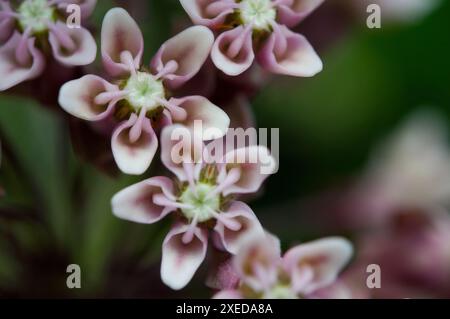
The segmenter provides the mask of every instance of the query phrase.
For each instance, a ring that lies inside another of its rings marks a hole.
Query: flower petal
[[[163,72],[164,68],[168,66],[169,62],[176,65],[176,68],[164,76],[165,84],[171,89],[176,89],[197,74],[209,55],[214,39],[213,33],[207,28],[203,26],[193,26],[181,32],[165,42],[160,48],[152,60],[151,65],[153,72],[158,73]]]
[[[0,30],[3,30],[0,34],[0,44],[2,44],[9,40],[9,39],[13,33],[15,24],[15,20],[13,16],[12,17],[13,12],[10,6],[9,2],[4,1],[0,1]]]
[[[144,173],[150,165],[156,152],[158,145],[157,137],[152,128],[149,120],[145,118],[145,129],[142,130],[138,139],[134,142],[130,137],[130,131],[137,122],[138,120],[135,114],[132,114],[129,120],[123,123],[117,128],[113,134],[111,143],[113,155],[117,165],[122,172],[132,175],[139,175]]]
[[[196,136],[186,127],[179,124],[175,124],[167,127],[162,130],[160,140],[161,138],[161,160],[166,167],[177,176],[180,181],[187,181],[188,179],[183,164],[197,163],[202,160],[202,154],[203,144],[201,139]]]
[[[123,8],[113,8],[106,13],[103,21],[101,33],[101,47],[103,63],[106,70],[111,76],[120,76],[128,73],[131,67],[139,68],[141,61],[144,46],[143,37],[138,25],[128,13]],[[132,61],[128,61],[124,52],[128,52],[127,56],[131,56]]]
[[[240,172],[240,177],[235,183],[227,187],[223,192],[224,196],[231,194],[244,194],[256,192],[260,188],[262,183],[268,176],[276,171],[276,160],[271,156],[269,150],[263,146],[250,145],[252,146],[236,149],[225,154],[224,161],[229,168],[239,168]]]
[[[234,0],[222,0],[218,1],[204,0],[180,0],[180,2],[186,12],[190,17],[194,24],[198,24],[206,26],[212,28],[218,27],[225,22],[225,20],[229,14],[233,13],[236,3]]]
[[[50,31],[49,36],[49,41],[52,48],[53,55],[56,60],[65,65],[86,65],[91,63],[95,60],[97,48],[95,41],[89,31],[83,28],[69,28],[65,23],[57,22]],[[63,36],[69,38],[73,47],[69,48],[60,41],[58,34]]]
[[[113,196],[111,201],[113,214],[119,218],[138,223],[150,224],[158,221],[175,209],[174,207],[162,206],[155,204],[152,196],[159,194],[165,196],[166,193],[170,198],[174,188],[172,181],[169,178],[161,176],[151,178],[130,186],[122,190]]]
[[[35,46],[35,38],[26,39],[26,45],[23,49],[27,52],[21,52],[21,54],[28,54],[30,62],[24,65],[17,60],[16,50],[21,40],[21,35],[16,31],[13,36],[0,48],[0,91],[8,89],[24,81],[38,77],[42,72],[45,66],[45,60],[43,55]]]
[[[230,123],[230,120],[227,114],[220,108],[212,103],[206,98],[199,96],[191,96],[180,99],[177,99],[175,103],[187,111],[187,118],[179,123],[184,125],[193,131],[194,129],[198,129],[196,123],[201,125],[202,132],[199,132],[204,140],[209,140],[219,138],[225,135]]]
[[[321,5],[325,0],[283,0],[277,7],[278,14],[277,19],[280,23],[285,25],[289,27],[292,27],[299,23]]]
[[[224,290],[220,291],[213,296],[212,298],[215,299],[244,299],[244,298],[241,293],[237,290],[234,290],[230,289],[228,290]]]
[[[118,87],[95,75],[84,75],[82,78],[70,81],[64,84],[61,88],[59,94],[58,101],[61,107],[67,112],[76,117],[89,121],[97,121],[103,119],[110,114],[112,108],[108,108],[104,105],[100,105],[95,102],[95,98],[101,93],[106,92],[113,92],[119,89]]]
[[[239,250],[242,239],[249,234],[255,232],[264,235],[264,231],[258,219],[249,206],[242,202],[235,201],[231,204],[227,211],[220,214],[222,219],[219,219],[214,229],[219,236],[221,243],[226,250],[235,255]],[[236,223],[240,225],[240,228],[236,229],[232,229],[228,227],[226,222],[231,220],[234,224]]]
[[[258,232],[256,233],[251,233],[242,240],[241,245],[238,252],[233,259],[234,266],[242,281],[244,283],[257,291],[262,291],[277,281],[278,267],[281,259],[280,254],[281,252],[279,240],[274,236],[267,233],[262,235]]]
[[[178,224],[172,228],[166,237],[163,244],[161,268],[161,276],[162,280],[166,285],[175,290],[181,289],[187,285],[192,278],[196,271],[203,261],[206,255],[207,247],[207,231],[199,228],[195,228],[194,237],[188,244],[184,243],[182,239],[183,235],[188,229],[190,225]]]
[[[330,237],[299,245],[287,251],[283,258],[283,266],[286,272],[290,274],[293,282],[293,289],[298,293],[310,294],[316,290],[332,284],[336,279],[338,274],[351,258],[353,250],[351,243],[345,239],[337,237]],[[309,281],[302,280],[302,273],[306,268],[311,273]]]
[[[294,76],[305,77],[311,77],[322,71],[323,65],[321,60],[311,45],[304,36],[291,31],[284,26],[279,26],[279,32],[273,32],[266,41],[258,52],[257,59],[261,66],[267,70],[276,73]]]
[[[252,35],[251,29],[247,30],[240,26],[238,27],[223,33],[218,37],[214,43],[211,53],[211,57],[216,67],[228,75],[233,76],[239,75],[248,69],[252,65],[254,58]]]

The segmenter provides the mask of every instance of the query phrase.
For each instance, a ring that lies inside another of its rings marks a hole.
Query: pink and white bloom
[[[176,217],[176,222],[166,237],[163,244],[161,272],[162,281],[173,289],[181,289],[189,282],[205,257],[210,230],[215,247],[234,254],[238,251],[240,238],[250,231],[262,234],[263,230],[256,216],[246,204],[235,200],[236,195],[256,192],[268,175],[261,174],[260,167],[263,163],[274,162],[266,147],[254,146],[229,151],[221,160],[214,163],[203,161],[210,149],[205,147],[198,158],[194,158],[196,153],[194,149],[203,146],[192,143],[192,149],[183,153],[184,162],[180,163],[173,160],[173,152],[179,152],[177,148],[183,140],[172,133],[178,130],[189,130],[179,125],[174,125],[164,128],[161,135],[161,158],[164,165],[176,176],[172,179],[164,176],[153,177],[126,188],[115,195],[112,199],[112,211],[117,217],[138,223],[151,224],[160,220],[170,213]],[[238,163],[232,160],[236,154],[258,155],[258,161],[251,163]]]
[[[56,61],[66,66],[75,66],[91,64],[95,59],[97,47],[94,39],[88,30],[82,27],[76,28],[70,28],[66,23],[67,14],[66,9],[69,4],[79,4],[82,17],[87,17],[92,12],[97,0],[81,0],[77,1],[55,0],[22,0],[19,5],[13,5],[12,1],[0,0],[0,7],[0,43],[4,43],[0,47],[0,91],[8,89],[20,83],[40,76],[45,68],[45,57],[48,50]]]
[[[448,130],[439,113],[426,109],[417,111],[410,115],[401,126],[378,147],[374,151],[367,169],[363,177],[356,186],[356,192],[352,195],[357,204],[353,210],[348,209],[347,220],[353,225],[374,225],[381,224],[400,211],[408,210],[431,211],[443,207],[450,208],[450,150],[447,136]]]
[[[218,34],[211,53],[211,57],[215,65],[227,75],[234,76],[241,74],[250,67],[255,59],[265,69],[274,73],[305,77],[313,76],[322,70],[322,61],[305,37],[289,29],[298,24],[325,1],[323,0],[179,0],[194,23],[206,26],[217,32]]]
[[[450,150],[447,137],[448,129],[439,114],[428,110],[421,110],[408,117],[403,125],[382,145],[373,153],[365,179],[370,185],[379,202],[392,209],[396,206],[402,208],[409,207],[424,208],[442,206],[450,207]]]
[[[351,267],[343,274],[342,278],[346,285],[351,288],[353,296],[360,298],[450,298],[450,251],[449,247],[450,237],[450,216],[447,210],[436,210],[431,212],[405,211],[392,216],[380,227],[357,236],[355,243],[358,253]],[[367,274],[367,266],[373,264],[379,265],[381,269],[381,287],[377,289],[371,289],[366,286]]]
[[[352,245],[347,240],[337,237],[330,237],[298,245],[290,249],[282,256],[279,242],[277,238],[268,234],[264,236],[252,234],[242,240],[240,249],[233,259],[234,268],[240,278],[240,282],[236,288],[223,290],[216,294],[215,298],[223,298],[238,299],[245,298],[284,299],[307,298],[319,298],[318,292],[330,298],[337,297],[323,292],[324,288],[329,287],[334,284],[340,272],[350,259],[353,251]],[[339,291],[338,296],[342,295]]]
[[[172,91],[182,85],[197,73],[207,58],[213,43],[213,33],[205,27],[199,26],[190,27],[164,43],[153,58],[149,67],[143,66],[141,62],[144,46],[142,33],[133,18],[123,8],[113,8],[106,15],[103,22],[101,34],[101,49],[104,68],[112,80],[107,80],[95,75],[87,75],[79,79],[68,82],[60,89],[59,102],[63,109],[74,116],[89,121],[99,121],[111,116],[120,122],[113,134],[111,144],[113,155],[118,166],[124,173],[137,175],[145,172],[151,163],[159,144],[154,129],[173,123],[181,123],[190,127],[195,119],[202,121],[204,130],[214,127],[224,134],[229,124],[229,119],[225,112],[202,96],[190,96],[178,98],[171,97]]]
[[[362,176],[344,188],[334,189],[328,193],[317,196],[310,204],[309,210],[319,212],[322,217],[317,218],[333,227],[352,229],[374,228],[384,224],[399,212],[410,211],[430,212],[443,208],[450,209],[450,150],[448,138],[448,128],[440,113],[428,109],[421,109],[408,116],[405,121],[372,152],[369,163]]]

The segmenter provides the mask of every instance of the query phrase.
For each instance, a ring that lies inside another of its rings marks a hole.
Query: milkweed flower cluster
[[[101,52],[105,70],[112,80],[108,81],[97,75],[87,75],[79,79],[68,82],[60,90],[59,103],[66,111],[75,116],[88,121],[100,121],[111,116],[120,121],[112,137],[111,144],[114,157],[119,168],[125,173],[138,175],[144,173],[150,165],[158,147],[158,141],[154,129],[173,123],[180,123],[190,127],[195,119],[202,121],[205,130],[211,127],[216,128],[224,134],[229,124],[229,118],[222,110],[202,96],[171,97],[172,91],[179,87],[195,75],[206,60],[212,45],[213,35],[206,27],[196,26],[187,29],[164,43],[153,58],[149,67],[143,66],[141,61],[144,47],[142,34],[137,24],[124,9],[116,8],[109,11],[104,18],[101,34]]]
[[[281,257],[280,241],[272,235],[251,234],[241,243],[239,252],[234,256],[232,262],[239,279],[236,289],[225,289],[216,294],[215,298],[239,299],[244,298],[294,299],[299,298],[315,298],[316,293],[335,282],[339,273],[348,262],[352,255],[352,246],[347,240],[337,237],[326,238],[298,245],[290,249]],[[331,297],[338,298],[339,294]]]
[[[55,0],[24,0],[17,5],[12,1],[1,0],[0,5],[0,91],[6,90],[20,83],[40,76],[44,70],[46,63],[46,56],[50,55],[61,64],[67,66],[77,66],[90,64],[94,61],[96,54],[96,43],[90,32],[83,27],[71,28],[66,23],[67,14],[66,9],[69,4],[78,4],[81,12],[81,18],[86,18],[92,13],[97,0],[81,0],[77,1]]]
[[[256,59],[263,68],[274,73],[305,77],[313,76],[322,70],[322,62],[307,39],[289,29],[302,21],[321,4],[324,0],[188,0],[179,0],[195,24],[207,26],[218,34],[211,53],[211,57],[216,67],[228,75],[235,76],[241,74],[249,68]]]
[[[230,75],[239,75],[251,66],[256,49],[258,53],[257,59],[265,68],[274,72],[302,76],[311,76],[322,70],[322,62],[306,39],[287,28],[299,23],[323,1],[292,1],[245,0],[240,1],[180,1],[198,25],[189,27],[165,42],[156,53],[148,66],[142,64],[144,46],[143,36],[136,22],[124,9],[114,8],[108,11],[104,18],[101,30],[101,55],[106,77],[90,74],[64,84],[59,91],[59,103],[66,112],[92,123],[115,123],[110,146],[118,169],[127,174],[141,175],[147,171],[158,149],[158,134],[161,146],[161,161],[172,176],[153,176],[119,191],[111,200],[113,215],[128,221],[151,225],[171,215],[173,223],[162,244],[161,278],[166,285],[175,290],[181,289],[187,285],[205,259],[208,248],[231,255],[251,266],[251,272],[256,271],[249,287],[260,297],[307,295],[332,282],[349,258],[351,247],[342,239],[331,239],[303,245],[290,251],[281,259],[277,246],[262,241],[261,255],[245,255],[245,238],[257,235],[264,239],[265,231],[252,209],[242,201],[242,195],[258,192],[267,177],[276,172],[278,164],[267,147],[250,143],[237,147],[229,144],[227,138],[230,119],[225,111],[202,96],[185,94],[190,91],[184,85],[196,75],[210,56],[218,68]],[[261,263],[264,253],[274,257],[267,261],[272,273],[265,273]],[[211,29],[224,31],[215,39]],[[286,260],[282,267],[280,260]]]
[[[124,189],[112,198],[113,213],[120,218],[140,223],[152,224],[171,213],[176,215],[176,222],[164,240],[161,272],[162,280],[173,289],[180,289],[188,283],[205,257],[208,239],[208,232],[212,229],[215,246],[236,254],[240,238],[250,231],[263,233],[263,229],[255,215],[247,205],[234,199],[237,195],[251,193],[257,191],[268,174],[261,174],[261,165],[268,165],[267,173],[275,170],[275,161],[264,146],[250,146],[229,151],[221,158],[212,161],[208,158],[212,155],[211,148],[191,143],[186,144],[178,137],[190,135],[186,127],[175,125],[163,129],[161,139],[162,144],[161,159],[163,163],[174,175],[173,179],[163,176],[153,177]],[[182,161],[174,161],[173,151],[184,144],[185,150],[179,149]],[[257,159],[252,163],[239,161],[239,158],[252,158]]]

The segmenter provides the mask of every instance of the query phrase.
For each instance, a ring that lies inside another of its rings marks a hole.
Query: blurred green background
[[[380,30],[365,27],[365,17],[349,11],[346,1],[338,0],[324,5],[298,30],[304,33],[318,49],[324,63],[324,71],[314,78],[302,79],[275,76],[251,101],[258,127],[280,128],[280,168],[278,174],[269,178],[263,194],[250,204],[266,228],[276,233],[285,245],[314,236],[327,234],[303,225],[290,225],[290,216],[304,214],[293,203],[359,173],[366,163],[370,150],[406,116],[421,106],[432,106],[450,120],[450,24],[450,1],[444,1],[442,6],[422,20],[407,24],[384,24]],[[193,283],[183,291],[175,293],[164,287],[159,280],[160,247],[168,227],[168,221],[154,225],[137,225],[116,219],[111,213],[110,198],[118,190],[140,179],[120,175],[113,178],[99,171],[91,164],[81,160],[73,151],[66,117],[41,105],[29,98],[0,93],[0,133],[3,153],[0,170],[0,184],[6,195],[0,199],[0,296],[23,297],[27,296],[92,297],[210,297],[210,291],[203,286],[205,268],[196,275]],[[144,33],[146,62],[169,35],[178,21],[186,21],[186,16],[177,0],[145,2],[145,10],[131,11]],[[80,264],[82,271],[82,289],[68,290],[65,286],[66,268],[69,263]],[[95,12],[93,22],[99,31],[103,14],[115,3],[101,0]],[[320,15],[330,11],[345,22],[338,35],[332,21]],[[313,37],[318,23],[328,37]],[[119,5],[127,6],[126,1],[115,1]],[[320,21],[308,25],[314,19]]]

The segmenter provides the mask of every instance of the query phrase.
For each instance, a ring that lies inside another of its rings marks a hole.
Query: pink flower
[[[179,87],[194,76],[207,58],[213,42],[213,36],[210,30],[201,26],[195,26],[187,29],[165,42],[154,57],[149,68],[142,66],[141,61],[144,47],[142,34],[137,24],[124,9],[114,8],[107,13],[103,22],[101,34],[101,51],[105,70],[114,81],[110,82],[96,75],[88,75],[67,83],[60,89],[59,102],[63,109],[75,116],[88,121],[99,121],[111,116],[122,121],[117,127],[112,137],[112,151],[118,167],[126,174],[143,174],[152,162],[158,143],[154,128],[170,124],[174,122],[192,126],[194,120],[201,120],[205,129],[213,127],[219,129],[224,135],[229,123],[229,118],[222,110],[202,96],[190,96],[179,98],[171,97],[171,91]]]
[[[181,289],[189,282],[205,257],[208,240],[208,233],[212,229],[213,242],[217,247],[233,254],[237,252],[240,238],[248,232],[264,232],[257,218],[250,208],[242,202],[233,200],[236,195],[256,192],[267,176],[261,173],[261,165],[268,165],[274,169],[275,165],[274,160],[265,147],[255,146],[229,151],[217,162],[206,161],[212,149],[205,147],[201,152],[202,142],[196,145],[192,142],[190,151],[183,152],[183,162],[174,161],[174,151],[177,152],[182,138],[173,134],[189,130],[178,124],[163,129],[161,136],[162,147],[161,158],[164,165],[176,176],[172,179],[163,176],[153,177],[124,189],[112,198],[112,211],[117,217],[135,222],[150,224],[155,223],[170,213],[176,216],[177,221],[164,240],[162,256],[161,275],[163,282],[173,289]],[[233,159],[241,153],[250,156],[257,155],[257,162],[238,163]]]
[[[442,119],[440,114],[428,109],[421,109],[408,117],[397,130],[374,151],[367,169],[358,186],[361,194],[356,194],[361,204],[349,219],[353,224],[372,225],[383,224],[399,211],[406,210],[432,211],[440,207],[450,207],[450,150],[447,137],[448,129]]]
[[[26,0],[13,7],[10,1],[2,1],[0,3],[0,26],[1,30],[0,43],[4,43],[0,47],[0,91],[8,89],[20,83],[40,76],[45,68],[45,59],[43,51],[49,46],[54,59],[66,66],[88,65],[94,61],[96,54],[96,43],[89,31],[84,28],[69,28],[64,19],[67,15],[66,8],[68,4],[78,2],[59,0]],[[95,0],[78,1],[83,16],[89,15],[96,4]]]
[[[179,0],[194,23],[207,26],[220,33],[215,42],[211,54],[212,59],[216,66],[225,73],[232,76],[240,75],[251,66],[255,58],[264,69],[275,73],[306,77],[313,76],[322,70],[322,62],[309,42],[301,35],[293,32],[289,28],[295,26],[319,6],[325,0],[183,0]]]
[[[362,176],[344,188],[332,190],[327,194],[318,196],[312,204],[311,211],[320,211],[324,218],[317,218],[331,226],[349,229],[361,229],[383,225],[399,212],[405,211],[417,211],[426,212],[442,208],[450,209],[450,150],[448,142],[448,128],[442,118],[441,114],[429,109],[420,109],[412,114],[386,139],[372,152],[369,163]]]
[[[450,219],[449,212],[445,210],[436,210],[428,212],[407,211],[393,215],[380,227],[357,237],[356,245],[358,253],[354,263],[344,274],[343,279],[359,298],[450,298],[450,251],[448,245],[450,241]],[[368,273],[366,269],[371,264],[379,265],[381,272],[380,288],[375,289],[369,289],[366,284]]]
[[[330,298],[335,296],[324,293],[324,288],[333,286],[339,273],[352,256],[352,246],[346,239],[335,237],[325,238],[296,246],[288,250],[282,258],[278,239],[271,235],[263,236],[252,234],[248,238],[244,238],[239,251],[235,256],[233,261],[234,267],[241,280],[237,288],[223,290],[216,294],[214,298],[266,298],[270,299],[315,298],[325,295]],[[334,288],[338,296],[342,296],[341,292]]]

